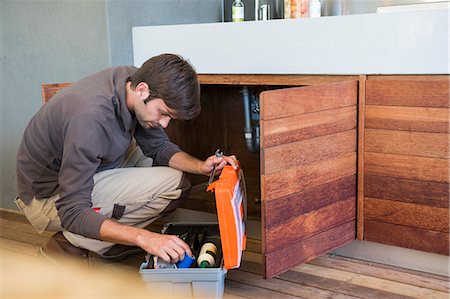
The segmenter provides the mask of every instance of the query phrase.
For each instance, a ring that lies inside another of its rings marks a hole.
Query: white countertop
[[[163,53],[177,53],[190,61],[200,74],[449,74],[449,10],[434,10],[432,11],[404,12],[381,14],[370,14],[302,19],[275,20],[254,22],[197,24],[161,26],[142,26],[133,28],[133,41],[134,63],[138,67],[148,58]]]

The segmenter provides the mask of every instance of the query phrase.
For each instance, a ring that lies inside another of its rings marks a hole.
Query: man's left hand
[[[204,161],[203,162],[201,166],[201,170],[205,175],[209,175],[213,169],[215,164],[216,166],[215,171],[215,175],[219,174],[223,168],[226,164],[230,164],[235,170],[239,167],[239,163],[235,155],[227,156],[215,157],[217,156],[213,155],[209,157]]]

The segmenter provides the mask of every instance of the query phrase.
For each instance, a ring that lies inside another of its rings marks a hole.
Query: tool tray
[[[215,264],[212,268],[199,268],[196,261],[189,268],[161,269],[148,269],[148,262],[141,263],[140,273],[143,280],[151,290],[152,294],[156,298],[222,298],[224,290],[224,281],[228,269],[240,267],[242,252],[245,248],[246,240],[245,230],[246,210],[246,202],[245,185],[242,170],[236,170],[227,165],[223,170],[218,180],[208,186],[208,191],[214,191],[219,222],[195,223],[167,223],[161,233],[181,236],[187,232],[199,235],[206,233],[204,238],[190,248],[197,259],[201,246],[208,241],[215,244],[217,249]]]

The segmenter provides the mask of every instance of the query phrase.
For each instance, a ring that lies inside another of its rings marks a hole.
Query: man
[[[86,258],[89,250],[107,258],[118,258],[133,252],[138,248],[160,257],[166,261],[175,263],[183,259],[185,254],[193,255],[189,246],[176,236],[162,235],[142,229],[163,214],[174,210],[187,195],[190,187],[184,172],[208,175],[216,164],[218,172],[228,163],[236,168],[236,156],[210,157],[203,162],[182,151],[169,140],[163,129],[167,127],[171,119],[192,119],[200,113],[200,88],[196,72],[189,63],[177,55],[164,54],[147,60],[138,70],[134,67],[116,67],[105,70],[83,79],[62,90],[40,109],[27,126],[17,156],[18,196],[15,202],[38,232],[48,230],[57,232],[39,252],[50,260],[59,257],[74,256]]]

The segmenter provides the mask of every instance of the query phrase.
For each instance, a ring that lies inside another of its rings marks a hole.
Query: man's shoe
[[[57,265],[61,265],[61,261],[69,259],[77,261],[81,261],[85,263],[89,263],[89,251],[86,249],[80,248],[73,245],[65,238],[62,232],[58,232],[51,237],[45,245],[39,249],[39,253],[42,257],[51,262]]]
[[[99,254],[99,256],[103,258],[112,260],[119,261],[131,255],[137,254],[140,253],[145,253],[145,252],[142,248],[134,246],[130,246],[118,244],[115,244],[113,247],[103,254]]]

